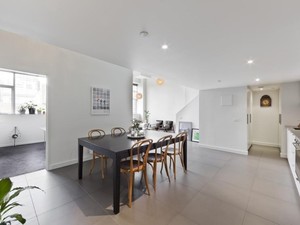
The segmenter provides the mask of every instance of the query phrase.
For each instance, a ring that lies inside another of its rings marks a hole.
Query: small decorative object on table
[[[130,128],[131,132],[128,136],[128,137],[133,138],[143,138],[144,136],[144,134],[141,134],[140,129],[140,125],[142,121],[135,119],[133,119],[132,122],[132,126]]]

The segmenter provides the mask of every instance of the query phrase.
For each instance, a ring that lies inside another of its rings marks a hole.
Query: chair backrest
[[[156,142],[155,153],[155,162],[157,159],[157,154],[159,154],[163,152],[164,149],[164,154],[166,155],[168,151],[168,149],[172,139],[172,135],[168,135],[166,136],[165,136],[161,138]]]
[[[175,138],[176,141],[174,143],[174,149],[176,149],[180,152],[184,151],[183,150],[183,147],[187,139],[187,132],[183,131],[185,132],[181,132],[176,135]],[[176,153],[176,151],[173,152]]]
[[[111,135],[118,136],[122,135],[126,133],[126,130],[124,128],[120,127],[115,127],[111,129]]]
[[[138,168],[143,165],[143,167],[145,167],[147,163],[147,160],[149,151],[151,148],[153,141],[152,139],[146,139],[139,141],[132,145],[131,149],[130,150],[130,170],[132,173],[133,169],[133,163],[134,159],[138,164]]]
[[[105,131],[101,129],[93,129],[89,131],[88,134],[88,138],[93,139],[105,136]]]

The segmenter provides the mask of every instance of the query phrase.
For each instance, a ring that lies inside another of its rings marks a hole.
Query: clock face
[[[266,100],[263,100],[262,104],[265,106],[269,105],[269,100],[265,99]]]
[[[270,107],[271,105],[271,98],[268,96],[266,95],[262,97],[260,101],[261,107]]]

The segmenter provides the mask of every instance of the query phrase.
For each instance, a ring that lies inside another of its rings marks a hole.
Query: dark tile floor
[[[45,143],[34,143],[36,144],[31,144],[6,147],[0,147],[0,178],[9,177],[36,171],[40,170],[45,168]]]
[[[148,225],[237,225],[300,225],[300,201],[286,159],[279,158],[279,150],[275,148],[258,146],[253,146],[248,156],[239,155],[202,148],[195,143],[188,143],[188,171],[185,175],[179,166],[176,182],[173,178],[169,184],[164,173],[158,176],[159,181],[156,193],[150,186],[150,196],[143,194],[143,186],[140,182],[140,177],[136,176],[134,195],[134,200],[132,208],[127,207],[127,182],[126,177],[122,177],[121,198],[122,205],[119,215],[112,214],[112,183],[109,166],[105,177],[102,181],[99,172],[88,176],[89,162],[84,163],[84,175],[83,180],[77,180],[77,164],[51,171],[44,170],[15,177],[13,179],[15,185],[36,185],[42,188],[45,192],[30,190],[18,198],[26,205],[20,209],[30,225],[83,225],[95,225],[99,224],[112,225],[127,225],[131,224]]]

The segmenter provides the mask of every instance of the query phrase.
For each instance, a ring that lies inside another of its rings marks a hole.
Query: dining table
[[[168,135],[172,135],[172,143],[181,141],[176,137],[175,139],[176,133],[169,133],[161,131],[145,130],[143,137],[136,137],[126,133],[122,135],[113,135],[109,134],[96,138],[90,138],[86,137],[78,138],[78,179],[82,179],[83,175],[83,151],[84,147],[97,153],[102,154],[112,159],[113,181],[113,210],[114,214],[118,214],[120,210],[120,164],[121,160],[130,156],[130,150],[133,144],[142,139],[152,139],[153,141],[151,149],[154,149],[158,140],[162,137]],[[185,141],[183,145],[183,158],[185,170],[187,171],[187,141]],[[163,144],[166,145],[166,143]]]

